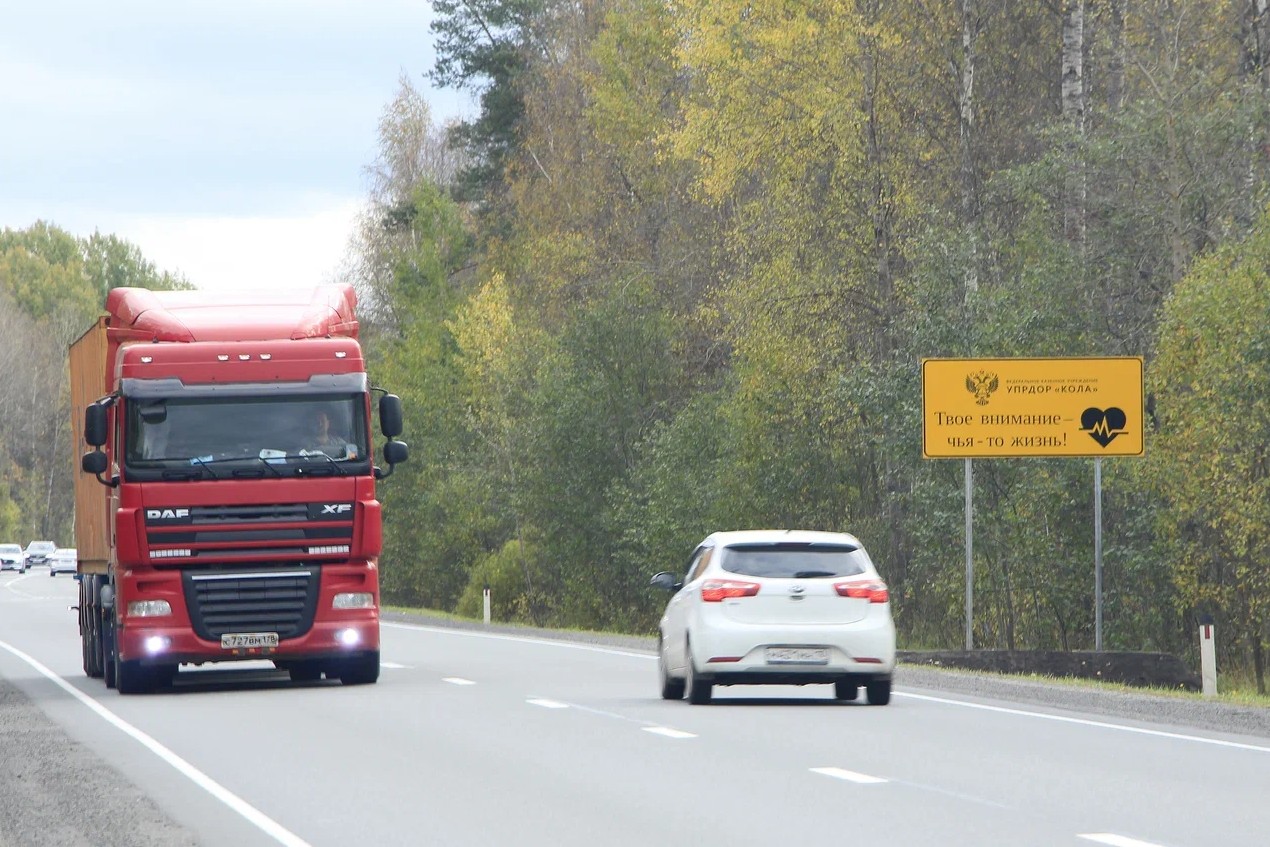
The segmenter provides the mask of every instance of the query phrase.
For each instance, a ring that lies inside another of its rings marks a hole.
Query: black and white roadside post
[[[491,620],[491,590],[490,585],[486,583],[483,589],[483,619],[485,624],[490,624]]]
[[[1202,695],[1207,698],[1215,697],[1217,692],[1217,680],[1215,654],[1215,632],[1214,619],[1211,614],[1204,613],[1199,616],[1199,621],[1202,691]]]

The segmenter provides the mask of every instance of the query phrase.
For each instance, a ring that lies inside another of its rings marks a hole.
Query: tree
[[[1182,605],[1188,613],[1211,612],[1251,655],[1258,691],[1265,694],[1265,655],[1270,635],[1270,429],[1270,277],[1270,218],[1263,214],[1251,236],[1241,244],[1231,244],[1199,262],[1174,289],[1160,321],[1158,354],[1147,385],[1155,395],[1160,432],[1149,443],[1148,477],[1161,500],[1160,527]]]

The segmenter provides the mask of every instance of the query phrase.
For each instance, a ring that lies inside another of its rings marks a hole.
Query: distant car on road
[[[77,573],[77,548],[56,548],[48,559],[49,575],[54,576],[59,573]]]
[[[674,592],[660,621],[658,655],[662,698],[674,700],[687,695],[691,704],[709,703],[714,685],[833,683],[837,700],[855,700],[862,685],[870,705],[889,704],[897,640],[886,586],[860,541],[850,534],[806,531],[766,530],[714,533],[702,541],[693,552],[685,577],[666,572],[655,574],[651,584]]]
[[[56,545],[50,541],[32,541],[28,545],[24,553],[24,567],[28,569],[46,564],[49,556],[55,551]]]
[[[21,545],[14,543],[0,544],[0,571],[7,570],[12,570],[20,573],[25,571],[24,554]]]

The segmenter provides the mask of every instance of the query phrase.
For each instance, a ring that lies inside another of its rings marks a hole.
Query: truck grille
[[[146,537],[151,560],[158,566],[186,563],[244,562],[248,560],[286,562],[347,557],[351,551],[354,533],[354,504],[345,502],[214,506],[146,510]]]
[[[312,626],[317,602],[320,572],[317,568],[301,567],[253,568],[248,572],[226,571],[190,571],[183,575],[184,591],[194,630],[202,638],[216,641],[225,633],[277,632],[280,639],[297,637],[306,633]]]

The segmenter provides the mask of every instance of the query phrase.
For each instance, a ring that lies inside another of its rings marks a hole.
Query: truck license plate
[[[278,647],[278,633],[228,633],[221,636],[221,649],[262,648],[260,647],[274,648]]]
[[[828,664],[829,650],[824,648],[786,647],[768,647],[766,651],[766,664]]]

